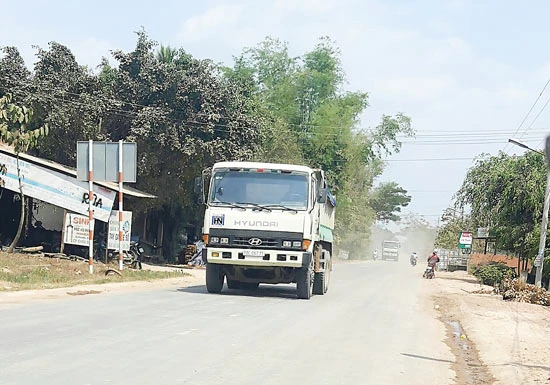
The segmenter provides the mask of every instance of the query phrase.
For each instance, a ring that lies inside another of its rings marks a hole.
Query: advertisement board
[[[470,249],[472,248],[473,238],[473,234],[470,232],[461,232],[459,238],[459,245],[458,245],[460,249]]]
[[[88,183],[77,180],[73,177],[42,167],[24,160],[19,161],[22,179],[22,187],[25,195],[66,209],[73,212],[88,215],[89,197]],[[108,222],[115,197],[115,192],[96,185],[94,187],[92,201],[94,208],[94,218],[103,222]],[[5,182],[5,188],[15,192],[19,192],[19,187],[17,173],[17,157],[0,152],[0,164],[5,164],[8,172],[2,177]]]
[[[108,249],[117,250],[119,249],[119,223],[118,212],[117,210],[113,210],[109,219],[108,247]],[[123,223],[122,228],[123,232],[122,237],[122,250],[128,251],[130,247],[131,232],[132,222],[132,211],[123,211],[123,217],[122,215]]]
[[[64,238],[64,243],[68,244],[84,246],[89,246],[89,217],[73,213],[66,213],[65,221]]]

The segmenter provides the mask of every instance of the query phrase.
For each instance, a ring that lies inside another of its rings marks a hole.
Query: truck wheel
[[[220,293],[223,287],[224,279],[222,268],[219,264],[214,264],[208,263],[206,267],[206,285],[208,293]]]
[[[330,274],[332,267],[332,260],[329,258],[329,262],[324,271],[315,273],[313,288],[313,294],[320,295],[325,294],[328,290],[330,278]],[[323,253],[329,253],[325,250],[323,250]]]
[[[227,287],[230,289],[240,289],[242,284],[240,281],[229,279],[227,279]]]
[[[313,294],[318,295],[323,295],[325,292],[325,282],[327,277],[326,272],[319,272],[315,273],[313,289]]]
[[[302,299],[310,299],[312,295],[313,287],[314,274],[313,267],[313,258],[311,258],[310,264],[306,267],[302,267],[296,271],[297,294],[297,298]]]

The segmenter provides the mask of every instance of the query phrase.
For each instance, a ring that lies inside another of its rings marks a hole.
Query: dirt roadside
[[[32,301],[55,300],[75,296],[99,294],[106,295],[129,292],[144,291],[160,288],[177,288],[186,287],[204,284],[205,274],[205,269],[185,269],[185,273],[181,277],[140,281],[133,281],[80,285],[48,289],[27,290],[17,291],[0,291],[0,306],[5,305],[19,304]],[[161,271],[177,271],[182,269],[159,266],[143,265],[144,270]]]
[[[447,329],[447,343],[457,358],[453,368],[457,374],[457,384],[550,384],[550,307],[521,303],[503,301],[501,295],[489,294],[492,288],[480,285],[474,277],[461,271],[451,273],[439,272],[434,280],[423,280],[423,284],[428,291],[432,293],[433,305],[438,312]]]

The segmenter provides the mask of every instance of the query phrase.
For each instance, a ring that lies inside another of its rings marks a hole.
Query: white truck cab
[[[324,294],[327,290],[332,265],[331,260],[333,240],[335,199],[327,189],[323,171],[299,165],[247,162],[219,162],[212,167],[209,188],[204,190],[204,176],[196,181],[196,191],[201,193],[206,204],[203,231],[203,239],[206,245],[202,255],[207,263],[206,280],[207,291],[217,294],[222,290],[225,278],[229,289],[255,289],[261,283],[297,283],[297,297],[308,299],[314,294]]]

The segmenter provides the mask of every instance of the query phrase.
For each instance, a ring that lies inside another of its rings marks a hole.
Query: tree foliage
[[[270,160],[279,161],[277,154],[282,154],[288,163],[303,163],[325,170],[331,188],[338,198],[337,223],[339,239],[343,239],[345,234],[354,234],[350,241],[364,243],[375,215],[369,199],[374,179],[382,172],[382,157],[400,150],[398,135],[413,135],[409,117],[399,114],[394,117],[383,116],[380,124],[372,131],[360,131],[356,129],[360,116],[368,106],[368,93],[344,91],[345,78],[339,51],[331,40],[322,37],[313,50],[298,57],[290,57],[288,44],[269,37],[254,48],[248,48],[236,59],[233,68],[227,70],[228,75],[246,85],[251,96],[263,104],[274,128],[266,132],[264,146],[270,150],[263,153]],[[354,235],[365,234],[364,238]]]
[[[24,106],[20,106],[12,103],[12,95],[8,94],[0,98],[0,141],[12,146],[17,154],[17,172],[21,202],[21,208],[20,221],[17,232],[7,252],[12,252],[18,243],[20,238],[24,222],[26,209],[19,159],[19,154],[26,151],[30,148],[36,147],[40,139],[48,134],[48,127],[47,125],[36,128],[32,128],[33,110]],[[6,169],[5,165],[0,165],[0,174],[6,174]]]
[[[104,58],[97,73],[79,64],[68,47],[52,41],[46,49],[39,48],[34,68],[29,72],[16,48],[6,47],[0,63],[0,97],[11,91],[15,102],[33,109],[32,129],[48,124],[51,133],[39,142],[33,152],[37,155],[69,165],[75,165],[76,141],[83,140],[132,141],[138,144],[138,187],[157,195],[158,199],[143,204],[163,218],[168,236],[165,240],[170,245],[181,227],[192,222],[199,223],[201,214],[192,194],[192,178],[218,160],[251,160],[306,164],[324,169],[333,193],[338,197],[337,226],[341,238],[348,233],[367,234],[375,216],[371,198],[373,182],[383,169],[382,157],[400,151],[399,135],[413,135],[409,118],[401,114],[382,117],[379,125],[371,130],[357,130],[360,116],[368,106],[368,93],[344,91],[345,77],[338,48],[329,38],[322,38],[312,50],[296,57],[290,56],[288,43],[269,37],[256,47],[245,49],[230,68],[194,58],[183,49],[159,45],[140,29],[133,51],[113,50],[114,65]],[[405,200],[396,198],[396,212]],[[169,254],[175,252],[168,246],[163,250]]]
[[[497,237],[497,248],[512,251],[521,256],[535,257],[537,253],[544,198],[544,192],[547,169],[544,158],[539,154],[530,152],[520,156],[512,156],[502,153],[496,156],[480,158],[468,172],[462,186],[457,194],[457,205],[470,208],[471,224],[472,228],[481,227],[490,227],[492,235]]]
[[[435,246],[439,248],[450,249],[456,249],[458,244],[459,234],[464,231],[471,231],[475,225],[469,214],[464,214],[463,209],[461,214],[457,216],[458,208],[447,208],[441,217],[441,225],[438,230],[435,242]]]
[[[376,219],[382,221],[397,221],[401,218],[396,213],[400,212],[402,207],[406,207],[411,201],[411,196],[407,195],[407,191],[402,188],[395,182],[389,182],[380,184],[373,192],[370,203],[375,213]]]

